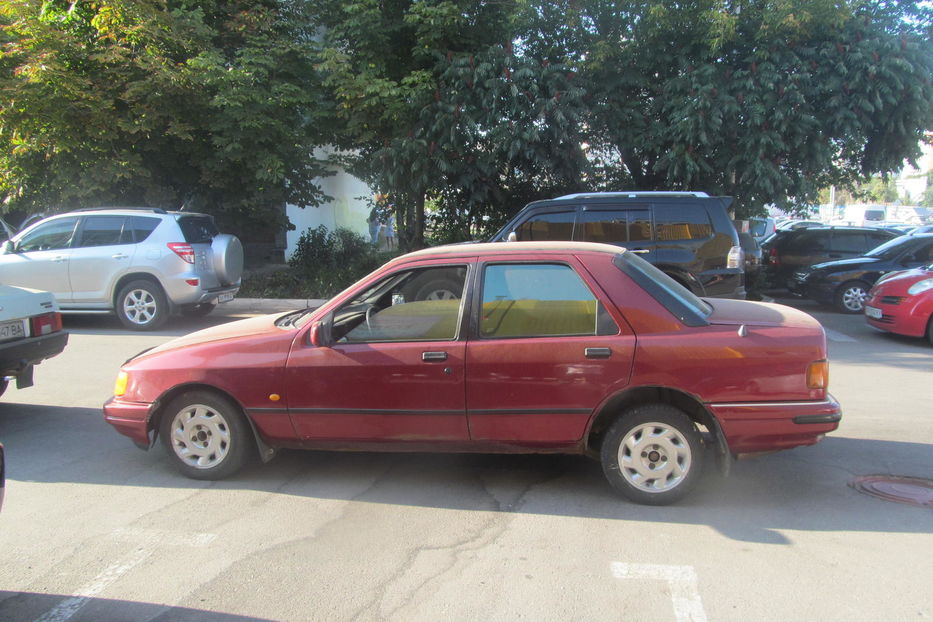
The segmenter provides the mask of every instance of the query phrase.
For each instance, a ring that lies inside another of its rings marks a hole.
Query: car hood
[[[867,267],[872,264],[880,262],[881,258],[869,257],[858,257],[847,259],[837,260],[819,263],[812,266],[812,270],[824,270],[831,271],[849,269],[853,269],[859,267]]]
[[[804,328],[822,328],[817,320],[805,312],[780,304],[728,299],[704,299],[713,307],[713,312],[706,320],[712,324],[721,325],[778,326],[788,326]]]
[[[901,285],[908,287],[915,282],[929,278],[933,278],[933,266],[929,266],[889,273],[882,278],[877,285],[885,284],[884,285],[894,284]]]
[[[248,338],[268,334],[280,335],[284,332],[292,332],[293,328],[281,328],[275,325],[275,321],[284,314],[279,313],[270,315],[261,316],[236,321],[194,332],[184,336],[171,340],[145,352],[145,356],[175,349],[208,343]]]

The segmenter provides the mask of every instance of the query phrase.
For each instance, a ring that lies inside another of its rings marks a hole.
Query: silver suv
[[[217,304],[232,300],[240,286],[244,251],[237,237],[220,233],[209,215],[184,212],[169,212],[156,208],[81,209],[47,218],[28,227],[3,244],[0,260],[0,283],[47,290],[54,294],[63,313],[114,313],[126,327],[135,330],[155,329],[163,324],[172,312],[193,316],[206,316]]]

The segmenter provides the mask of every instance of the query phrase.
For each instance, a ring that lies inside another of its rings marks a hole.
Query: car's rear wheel
[[[8,381],[3,379],[0,379],[0,396],[2,396],[5,392],[8,386]]]
[[[867,300],[870,285],[862,281],[851,281],[845,283],[837,289],[835,296],[835,305],[837,309],[845,313],[863,313],[865,301]]]
[[[630,500],[647,505],[665,505],[679,500],[693,488],[702,468],[702,447],[699,434],[692,420],[677,408],[664,404],[649,404],[630,409],[614,422],[605,435],[601,449],[601,461],[605,475],[612,486]]]
[[[173,399],[165,408],[161,421],[160,434],[164,445],[176,466],[182,473],[193,479],[216,480],[230,476],[242,468],[248,461],[255,445],[249,425],[239,407],[226,398],[211,392],[199,390],[187,392]]]
[[[180,308],[180,311],[183,316],[197,318],[204,317],[211,313],[217,305],[213,303],[203,303],[201,304],[185,305]]]
[[[118,292],[115,308],[117,316],[123,325],[132,330],[152,330],[158,328],[165,323],[169,315],[168,303],[165,294],[157,283],[147,280],[142,279],[129,282]]]
[[[926,334],[928,342],[933,346],[933,314],[928,321],[927,330]]]

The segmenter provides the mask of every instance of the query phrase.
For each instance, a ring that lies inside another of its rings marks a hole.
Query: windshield
[[[866,253],[866,257],[870,257],[884,259],[891,259],[898,255],[903,249],[905,245],[914,242],[907,236],[901,236],[888,241],[878,246]]]

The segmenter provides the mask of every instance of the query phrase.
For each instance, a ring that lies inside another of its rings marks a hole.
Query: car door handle
[[[117,253],[112,255],[113,260],[114,259],[127,259],[129,256],[126,254],[121,253]]]
[[[67,256],[58,256],[51,260],[55,263],[59,263],[66,262],[67,260]]]
[[[447,353],[442,351],[436,352],[422,352],[422,360],[426,362],[435,361],[446,361],[448,357]]]
[[[589,347],[585,349],[585,357],[591,359],[606,359],[610,358],[611,354],[611,349],[607,347]]]

